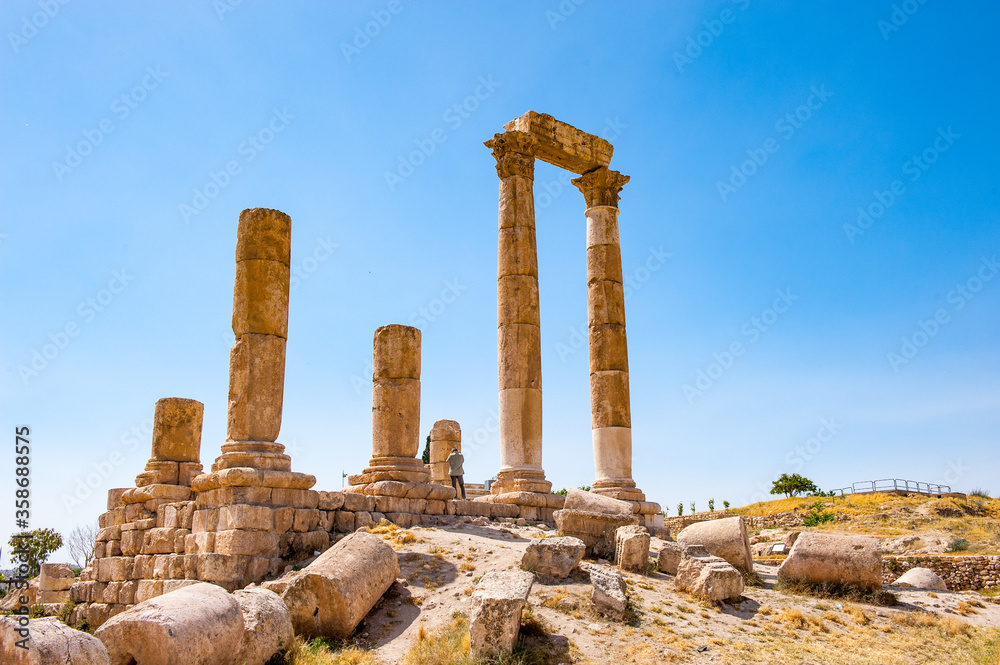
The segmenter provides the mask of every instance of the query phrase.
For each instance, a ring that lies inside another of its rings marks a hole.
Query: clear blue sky
[[[1000,302],[996,110],[997,8],[984,3],[891,3],[707,2],[703,3],[495,2],[238,3],[100,3],[9,1],[0,8],[0,151],[0,302],[2,306],[2,422],[10,443],[0,462],[7,504],[0,512],[0,532],[12,532],[14,425],[33,428],[33,524],[67,531],[101,513],[107,488],[129,486],[148,458],[153,403],[168,395],[205,402],[202,461],[208,467],[224,439],[236,222],[244,207],[278,207],[293,218],[293,262],[299,274],[291,299],[282,442],[290,447],[294,468],[316,474],[320,490],[341,487],[341,472],[358,473],[370,456],[370,361],[373,331],[382,324],[415,322],[423,331],[422,432],[443,417],[462,424],[468,481],[482,481],[498,469],[496,346],[497,176],[484,141],[526,110],[542,111],[614,142],[613,168],[632,176],[620,200],[623,264],[634,288],[627,299],[635,479],[648,496],[674,511],[678,501],[749,503],[781,472],[800,472],[828,489],[871,478],[895,477],[1000,491],[996,450],[1000,416]],[[562,171],[538,163],[535,180],[543,339],[545,470],[557,489],[593,480],[587,354],[578,333],[586,322],[584,202]],[[47,352],[44,368],[29,375],[33,356]],[[93,475],[91,497],[70,502]]]

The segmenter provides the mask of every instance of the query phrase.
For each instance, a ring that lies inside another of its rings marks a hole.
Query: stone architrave
[[[625,500],[646,501],[632,478],[632,449],[628,362],[623,277],[618,223],[620,190],[630,178],[602,166],[571,181],[585,196],[587,225],[588,322],[593,449],[596,475],[592,491]]]
[[[551,488],[542,468],[542,391],[539,292],[533,193],[534,157],[537,141],[525,132],[513,130],[498,134],[484,144],[492,150],[499,179],[498,320],[499,415],[501,450],[501,468],[491,489],[492,494],[514,492],[549,492]]]
[[[457,448],[461,453],[461,429],[458,422],[451,420],[440,420],[434,423],[430,433],[430,464],[431,482],[444,485],[450,485],[449,469],[447,460],[452,448]]]

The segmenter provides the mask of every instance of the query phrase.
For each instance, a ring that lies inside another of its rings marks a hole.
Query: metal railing
[[[900,479],[881,479],[870,481],[862,481],[853,483],[851,487],[831,490],[834,495],[860,494],[897,491],[931,495],[951,493],[951,486]]]

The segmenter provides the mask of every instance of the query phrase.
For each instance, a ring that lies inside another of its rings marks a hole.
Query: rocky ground
[[[1000,606],[995,599],[975,593],[926,592],[891,588],[899,602],[891,608],[843,598],[822,598],[774,589],[776,567],[756,565],[762,584],[747,588],[738,604],[712,605],[675,590],[673,577],[653,571],[645,575],[626,573],[631,610],[623,623],[602,617],[591,602],[588,576],[579,570],[567,580],[536,582],[529,599],[531,631],[525,642],[548,663],[807,663],[826,664],[997,663],[1000,646]],[[417,640],[451,623],[455,613],[469,613],[474,582],[484,573],[515,568],[531,539],[556,536],[552,529],[542,525],[488,522],[474,519],[434,528],[417,527],[406,531],[391,528],[375,529],[400,552],[402,582],[394,585],[355,633],[358,646],[374,651],[381,663],[399,663]],[[654,538],[651,549],[656,550],[662,542]],[[586,560],[583,565],[609,565]]]

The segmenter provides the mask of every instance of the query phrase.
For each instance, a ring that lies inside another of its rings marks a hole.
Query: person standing
[[[453,447],[450,454],[447,459],[452,486],[456,489],[456,494],[460,492],[462,500],[466,499],[466,495],[463,478],[464,474],[463,463],[464,465],[464,456],[458,451],[457,447]]]

